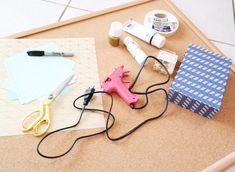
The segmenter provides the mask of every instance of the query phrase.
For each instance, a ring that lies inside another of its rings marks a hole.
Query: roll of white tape
[[[144,21],[144,25],[149,28],[155,29],[158,33],[166,37],[168,37],[174,34],[178,28],[179,26],[179,22],[177,18],[172,14],[167,11],[163,10],[155,10],[148,12],[145,17]]]

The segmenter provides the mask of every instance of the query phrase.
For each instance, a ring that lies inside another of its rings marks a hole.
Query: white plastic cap
[[[156,33],[153,38],[151,44],[152,45],[157,46],[155,47],[162,48],[163,47],[166,41],[166,38],[163,36],[157,33]]]
[[[119,22],[112,22],[110,27],[109,34],[111,36],[116,37],[120,37],[122,33],[123,24]]]

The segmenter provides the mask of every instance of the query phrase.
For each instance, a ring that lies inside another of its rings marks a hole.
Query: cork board
[[[193,172],[200,171],[235,150],[235,101],[232,100],[235,95],[235,76],[231,73],[229,78],[220,112],[211,120],[202,117],[171,103],[165,116],[144,126],[131,136],[119,142],[111,142],[103,135],[84,140],[75,145],[75,147],[70,154],[62,158],[53,160],[44,159],[37,155],[36,150],[36,146],[39,140],[30,136],[2,137],[0,141],[2,160],[0,164],[1,171],[10,171],[14,170],[23,171],[132,171],[189,171]],[[159,9],[168,10],[178,17],[180,24],[179,30],[172,37],[168,38],[164,48],[176,52],[182,58],[188,44],[193,43],[220,53],[186,17],[169,2],[164,0],[148,1],[143,0],[89,15],[73,19],[60,23],[12,36],[20,38],[67,38],[94,37],[96,41],[96,47],[99,75],[100,80],[103,80],[112,69],[119,65],[124,64],[125,68],[132,71],[130,79],[134,77],[139,67],[122,45],[117,48],[111,47],[107,41],[107,34],[111,21],[117,21],[123,22],[131,18],[143,23],[144,15],[151,10]],[[151,116],[155,115],[161,110],[163,101],[163,95],[157,94],[150,97],[151,104],[144,110],[140,111],[133,111],[117,97],[115,97],[114,108],[113,112],[116,116],[117,122],[110,132],[113,137],[121,135],[140,122]],[[54,146],[52,152],[65,147],[76,137],[94,130],[81,132],[81,131],[64,132],[62,135],[58,135],[53,141],[46,143],[45,152],[49,151],[47,145]],[[147,70],[135,90],[140,90],[144,88],[153,81],[154,77],[157,82],[164,80],[164,76],[152,72]],[[150,55],[156,55],[159,50],[137,39],[135,39],[145,51]],[[103,97],[104,108],[108,108],[109,100],[105,97]],[[172,81],[164,88],[169,88]],[[15,162],[13,166],[11,162]],[[55,141],[57,139],[61,141]]]

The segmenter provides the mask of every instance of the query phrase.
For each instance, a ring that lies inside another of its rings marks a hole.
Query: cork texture
[[[228,80],[222,105],[220,112],[212,119],[207,119],[174,104],[170,103],[167,113],[161,118],[155,121],[149,122],[129,137],[123,140],[116,142],[111,142],[103,135],[80,141],[68,155],[59,159],[45,159],[40,157],[36,152],[36,146],[39,139],[29,135],[24,136],[0,137],[0,153],[2,157],[0,163],[0,171],[114,171],[165,171],[194,172],[202,170],[211,164],[227,155],[235,149],[235,101],[233,100],[235,95],[235,76],[231,73]],[[121,9],[114,9],[113,12],[102,14],[75,22],[74,21],[63,26],[54,28],[27,36],[24,38],[71,38],[94,37],[96,42],[96,48],[99,76],[100,82],[111,72],[113,68],[122,64],[131,72],[130,81],[134,77],[139,68],[138,65],[127,51],[123,45],[116,47],[112,47],[107,41],[108,33],[111,22],[116,21],[124,22],[131,18],[143,24],[145,14],[151,10],[161,9],[169,11],[176,15],[179,20],[180,24],[178,31],[172,36],[168,38],[166,44],[163,49],[171,50],[177,53],[181,59],[189,43],[194,43],[219,53],[219,52],[198,30],[192,23],[188,20],[173,6],[167,1],[159,0],[137,4]],[[121,135],[142,121],[157,114],[162,110],[164,101],[164,95],[159,92],[150,96],[150,103],[144,110],[138,111],[133,111],[121,100],[116,95],[113,109],[113,113],[116,117],[116,123],[110,132],[113,137]],[[67,148],[76,137],[88,133],[94,132],[94,130],[87,130],[85,131],[72,131],[64,132],[47,141],[43,146],[43,150],[47,153],[55,154]],[[164,75],[153,72],[151,66],[147,66],[140,78],[140,82],[137,85],[134,90],[142,90],[150,84],[154,82],[160,82],[164,80]],[[157,55],[159,49],[150,46],[140,40],[134,38],[148,55]],[[109,98],[103,97],[104,110],[109,107]],[[167,90],[172,82],[173,76],[171,80],[165,87]]]

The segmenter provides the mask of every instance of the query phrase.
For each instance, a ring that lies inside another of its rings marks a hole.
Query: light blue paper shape
[[[12,89],[10,90],[8,90],[8,91],[7,95],[9,100],[15,101],[18,100],[17,94],[16,93],[11,91],[12,90],[14,90]],[[4,84],[3,86],[5,89],[9,89],[10,89],[10,86],[8,84],[9,80],[7,79]],[[69,92],[69,88],[67,87],[65,87],[63,91],[62,90],[61,95],[64,95]],[[44,97],[39,98],[41,99]]]
[[[18,99],[16,93],[11,90],[14,90],[14,86],[12,85],[11,84],[9,78],[8,80],[7,78],[3,84],[3,88],[7,89],[8,91],[7,96],[9,100],[17,100]]]
[[[17,98],[23,104],[31,101],[35,99],[38,99],[46,95],[53,90],[61,83],[71,74],[73,73],[74,61],[69,60],[62,57],[45,57],[47,56],[39,57],[30,57],[25,52],[12,56],[5,61],[5,66],[9,79],[5,82],[4,87],[10,91],[9,95],[11,99]],[[50,43],[40,48],[33,48],[37,50],[52,51],[58,51],[58,49],[54,43]]]

